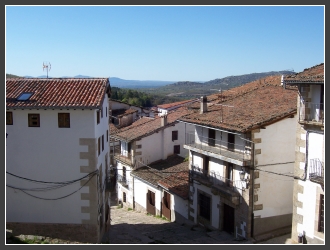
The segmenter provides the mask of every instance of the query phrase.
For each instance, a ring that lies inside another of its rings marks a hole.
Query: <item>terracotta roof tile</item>
[[[194,113],[180,118],[179,120],[205,126],[237,132],[245,132],[260,126],[273,122],[277,120],[296,113],[297,107],[297,89],[294,87],[287,87],[285,90],[281,84],[281,76],[271,76],[223,92],[223,95],[217,94],[208,96],[208,110],[205,114],[200,114],[197,108]]]
[[[118,130],[118,132],[114,134],[111,132],[116,138],[127,141],[132,141],[149,135],[167,127],[177,122],[177,119],[191,112],[185,107],[181,107],[167,114],[167,125],[162,127],[161,124],[161,117],[157,116],[155,118],[143,117],[129,125]]]
[[[189,198],[188,197],[189,189],[189,170],[188,161],[184,161],[184,158],[177,155],[171,155],[165,160],[161,160],[153,163],[148,166],[145,166],[131,172],[132,175],[141,179],[155,186],[158,186],[158,184],[166,188],[171,192],[176,194],[185,199]]]
[[[187,104],[192,102],[196,102],[198,100],[194,99],[190,99],[192,100],[188,100],[177,102],[171,103],[159,105],[157,107],[162,109],[166,109],[181,105]]]
[[[104,95],[107,91],[110,91],[110,84],[108,78],[44,78],[46,79],[38,78],[10,78],[6,80],[6,104],[7,108],[95,108],[100,107],[103,101]],[[20,94],[25,92],[30,92],[34,94],[26,101],[21,101],[17,100]]]
[[[310,84],[316,83],[317,84],[324,84],[324,65],[322,62],[321,64],[314,66],[310,68],[306,69],[302,72],[290,75],[286,75],[283,79],[284,83],[289,84],[305,83]]]

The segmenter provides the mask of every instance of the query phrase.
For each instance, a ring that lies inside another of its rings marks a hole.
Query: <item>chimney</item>
[[[207,98],[206,96],[202,96],[201,99],[200,114],[206,113],[207,111]]]
[[[167,124],[167,115],[163,115],[165,116],[161,116],[161,126],[166,126]]]
[[[281,87],[282,85],[285,90],[286,86],[284,79],[284,75],[281,75]]]

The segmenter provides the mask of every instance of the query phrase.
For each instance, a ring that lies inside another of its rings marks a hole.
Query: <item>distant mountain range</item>
[[[206,88],[210,89],[214,88],[221,89],[219,88],[226,89],[238,86],[270,75],[287,74],[292,74],[296,72],[290,71],[270,71],[272,72],[255,73],[236,76],[230,76],[216,79],[204,82],[188,81],[170,81],[148,80],[127,80],[116,77],[109,77],[111,87],[125,88],[136,89],[140,89],[144,91],[154,91],[156,90],[164,93],[169,92],[175,93],[177,89],[180,93],[185,87],[185,92],[190,90],[186,88],[201,88],[205,89]],[[59,78],[93,78],[90,76],[81,75],[77,75],[72,77],[70,76],[56,77]],[[6,78],[15,77],[20,77],[15,75],[10,74],[6,74]],[[39,78],[47,78],[46,75],[36,77]],[[33,76],[22,76],[28,78],[33,78]],[[48,78],[52,78],[50,75]]]

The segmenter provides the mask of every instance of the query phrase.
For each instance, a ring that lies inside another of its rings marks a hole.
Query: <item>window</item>
[[[70,113],[58,113],[58,127],[61,128],[70,128]]]
[[[208,141],[208,145],[211,146],[215,146],[215,143],[216,133],[214,129],[209,129],[208,132],[208,138],[209,136]]]
[[[100,110],[97,110],[97,124],[101,123],[100,122]]]
[[[101,118],[103,118],[103,106],[100,111],[101,115]]]
[[[106,106],[106,116],[107,118],[108,111]]]
[[[208,156],[204,156],[203,163],[203,173],[204,175],[208,175],[209,169],[209,158]]]
[[[26,92],[24,93],[23,93],[19,96],[18,96],[17,100],[20,101],[25,101],[29,99],[33,94],[34,93]]]
[[[126,202],[126,192],[123,192],[123,202]]]
[[[40,114],[28,114],[28,126],[31,127],[40,127]]]
[[[108,136],[109,138],[108,131],[107,129],[106,134],[107,139],[106,137],[107,143],[108,141]]]
[[[180,145],[174,145],[174,154],[180,154]]]
[[[100,151],[102,150],[100,150],[101,146],[100,143],[101,145],[100,140],[100,136],[98,139],[98,155],[100,155]]]
[[[178,140],[178,131],[172,131],[172,141],[177,140]]]
[[[199,193],[199,204],[198,202],[199,208],[199,216],[200,216],[209,221],[210,221],[211,207],[211,201],[210,197],[205,195],[201,193]]]
[[[235,138],[235,134],[228,133],[228,150],[234,151]]]
[[[324,234],[324,195],[322,194],[321,193],[320,198],[319,213],[318,228],[318,232],[323,232]]]
[[[6,112],[6,125],[13,125],[13,116],[12,112]]]
[[[228,163],[227,169],[226,170],[227,186],[232,187],[233,183],[233,165],[232,163]]]
[[[104,149],[104,135],[102,135],[102,152]]]

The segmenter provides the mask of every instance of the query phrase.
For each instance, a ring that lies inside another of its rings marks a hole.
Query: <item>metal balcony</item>
[[[117,182],[121,184],[123,186],[127,188],[129,187],[129,179],[125,176],[124,176],[117,174]]]
[[[250,145],[244,145],[229,143],[225,141],[213,139],[208,137],[198,136],[198,140],[196,139],[196,135],[191,133],[186,133],[186,140],[184,148],[206,155],[219,159],[241,166],[245,166],[250,165],[252,159],[251,154],[252,154],[252,150]]]
[[[314,103],[306,102],[305,104],[301,104],[299,108],[299,123],[306,124],[324,125],[324,104],[322,103]]]
[[[324,184],[324,164],[320,159],[316,158],[314,159],[310,159],[309,172],[309,177],[310,181],[318,183],[322,185]]]

